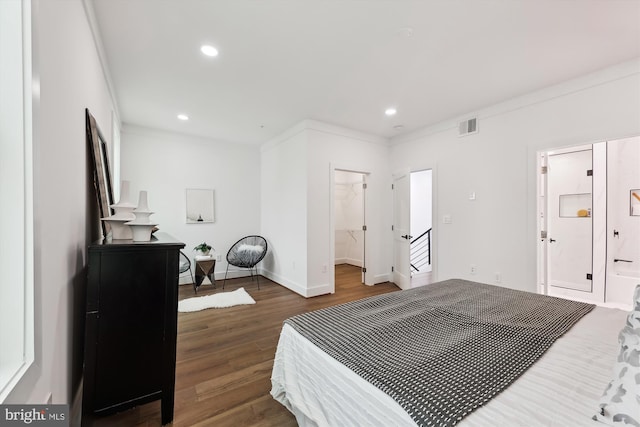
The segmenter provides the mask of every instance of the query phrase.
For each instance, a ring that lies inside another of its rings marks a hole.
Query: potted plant
[[[194,247],[194,249],[195,251],[200,253],[203,255],[208,255],[212,247],[205,242],[204,242]]]

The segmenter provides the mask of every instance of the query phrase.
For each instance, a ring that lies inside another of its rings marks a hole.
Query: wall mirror
[[[640,216],[640,189],[632,189],[630,192],[630,215],[633,216]]]
[[[86,127],[87,139],[91,155],[93,166],[93,179],[98,201],[100,218],[112,216],[112,212],[110,207],[114,202],[106,140],[102,134],[97,124],[95,119],[91,114],[86,108]],[[106,221],[101,221],[102,225],[103,236],[106,237],[110,231],[110,226]]]
[[[186,223],[214,223],[214,190],[210,189],[186,189]]]

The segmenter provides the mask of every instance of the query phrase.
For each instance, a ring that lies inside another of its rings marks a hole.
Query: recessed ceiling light
[[[205,45],[201,46],[201,52],[205,55],[210,57],[214,57],[218,56],[218,50],[214,47],[210,45]]]
[[[177,117],[179,120],[185,121],[189,120],[189,117],[185,114],[178,114]]]
[[[392,108],[387,108],[385,111],[385,115],[390,116],[396,115],[397,111],[395,108],[391,107]]]

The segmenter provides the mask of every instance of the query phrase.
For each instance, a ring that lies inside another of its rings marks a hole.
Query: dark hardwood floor
[[[238,306],[222,309],[211,309],[193,313],[179,313],[178,324],[176,382],[174,426],[209,426],[224,427],[253,426],[296,426],[295,417],[270,396],[270,379],[274,356],[282,324],[286,318],[302,313],[371,296],[399,290],[393,283],[384,283],[372,287],[361,284],[359,268],[346,265],[336,266],[336,293],[307,299],[265,278],[260,277],[260,289],[247,278],[228,280],[224,291],[231,291],[243,286],[256,301],[255,305]],[[160,402],[156,401],[112,416],[101,418],[94,422],[93,426],[160,426]],[[216,289],[209,285],[201,286],[197,296],[220,292],[222,284],[219,280]],[[192,286],[180,286],[179,299],[194,297]]]

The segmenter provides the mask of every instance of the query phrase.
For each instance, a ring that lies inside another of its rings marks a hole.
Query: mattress
[[[611,376],[613,364],[619,349],[616,336],[625,323],[627,312],[597,306],[562,337],[523,375],[505,390],[486,404],[463,419],[459,426],[589,426],[595,425],[591,418],[598,407],[598,401]],[[318,348],[288,325],[284,324],[275,357],[272,375],[272,396],[294,414],[300,426],[415,426],[414,421],[393,399]]]

